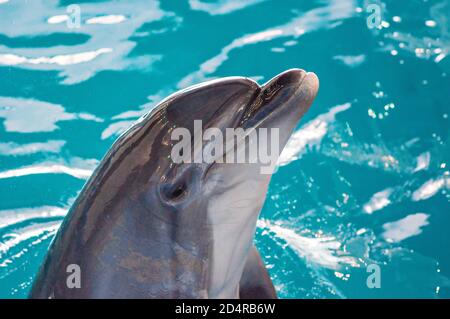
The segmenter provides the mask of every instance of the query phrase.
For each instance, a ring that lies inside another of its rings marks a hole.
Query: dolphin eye
[[[163,188],[163,196],[166,200],[171,201],[177,201],[183,198],[187,192],[187,188],[186,183],[182,182],[174,185],[165,185]]]
[[[179,185],[172,191],[171,196],[172,199],[176,199],[179,198],[184,195],[185,191],[185,185],[184,183]]]

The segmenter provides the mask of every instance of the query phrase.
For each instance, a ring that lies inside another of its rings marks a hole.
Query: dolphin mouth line
[[[296,86],[298,91],[301,88],[305,80],[310,73],[302,69],[292,69],[281,73],[271,79],[262,85],[250,79],[257,87],[249,101],[244,108],[244,112],[233,127],[229,127],[235,129],[240,128],[244,128],[244,135],[242,140],[238,140],[232,147],[226,147],[220,157],[221,159],[225,158],[229,152],[234,151],[235,148],[239,148],[247,141],[247,137],[251,134],[277,113],[285,111],[285,105],[289,104],[286,100],[284,102],[274,106],[268,105],[264,105],[264,102],[270,99],[274,99],[279,91],[284,88],[292,86]],[[301,77],[298,81],[289,83],[285,85],[277,84],[276,81],[293,70],[301,72]],[[203,174],[202,179],[206,179],[210,172],[217,163],[215,161],[209,164]],[[248,123],[258,117],[262,112],[266,112],[262,116],[249,127],[245,127]]]
[[[266,113],[259,119],[249,127],[246,129],[255,129],[262,125],[262,123],[269,119],[273,114],[281,111],[286,102],[282,103],[271,108],[270,105],[264,105],[264,102],[271,99],[276,98],[277,93],[282,89],[291,86],[297,86],[297,89],[300,89],[306,78],[309,73],[301,69],[292,69],[281,73],[268,81],[262,85],[258,85],[258,87],[254,93],[254,95],[247,104],[239,121],[237,127],[243,127],[257,117],[262,113]],[[294,70],[301,72],[301,77],[300,81],[288,83],[287,85],[281,85],[276,83],[278,79]]]

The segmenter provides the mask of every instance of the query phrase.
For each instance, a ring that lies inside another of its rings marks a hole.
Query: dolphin
[[[63,221],[36,276],[29,297],[37,298],[276,298],[275,290],[263,262],[253,243],[257,220],[264,202],[271,175],[260,173],[261,163],[235,163],[215,161],[211,163],[174,163],[170,156],[174,145],[171,134],[175,128],[185,128],[195,135],[194,120],[202,120],[203,127],[215,127],[224,132],[227,128],[260,129],[278,128],[279,145],[283,148],[301,118],[311,105],[318,91],[319,82],[316,74],[297,69],[291,69],[280,74],[261,86],[253,80],[243,77],[228,77],[199,84],[180,91],[168,97],[140,119],[116,140],[85,185]],[[79,284],[75,287],[69,284],[73,264],[79,271]]]

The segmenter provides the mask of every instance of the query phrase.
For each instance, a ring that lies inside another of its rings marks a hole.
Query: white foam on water
[[[278,162],[278,166],[284,166],[300,158],[304,154],[308,147],[313,147],[319,145],[328,132],[329,126],[335,119],[335,115],[352,107],[350,103],[345,103],[345,104],[334,106],[327,112],[318,116],[301,127],[300,129],[293,133],[280,155]]]
[[[33,238],[41,236],[45,233],[50,233],[55,234],[59,227],[61,222],[59,221],[53,221],[55,222],[40,223],[31,225],[15,231],[15,232],[7,234],[4,238],[8,238],[0,243],[0,259],[5,254],[12,248],[20,244],[25,241],[29,240]],[[5,267],[4,263],[0,263],[0,267]]]
[[[58,24],[67,21],[69,18],[69,16],[65,14],[63,15],[58,15],[52,16],[46,20],[50,24]]]
[[[240,10],[253,5],[266,1],[267,0],[220,0],[213,2],[206,2],[199,0],[189,0],[189,4],[192,10],[204,11],[211,15],[221,15],[230,13],[235,11]]]
[[[388,197],[392,194],[393,190],[392,188],[389,188],[382,191],[375,193],[371,198],[363,207],[364,212],[368,214],[372,214],[372,213],[382,209],[387,206],[391,203],[391,201]]]
[[[134,56],[129,54],[136,45],[136,41],[132,41],[132,37],[144,24],[169,18],[180,24],[181,19],[172,12],[167,12],[161,9],[159,1],[134,0],[132,4],[122,1],[109,1],[106,6],[104,2],[96,3],[84,3],[80,5],[81,12],[80,25],[77,29],[68,25],[69,18],[66,6],[60,6],[57,1],[35,0],[31,1],[21,0],[16,0],[7,4],[9,9],[1,12],[0,29],[3,34],[11,38],[24,37],[35,39],[48,36],[49,30],[53,33],[62,34],[72,37],[74,33],[82,35],[84,40],[75,44],[64,44],[47,46],[11,47],[0,43],[0,65],[6,65],[35,70],[56,70],[62,78],[62,83],[67,84],[79,83],[88,79],[103,70],[123,70],[133,68],[149,69],[154,61],[158,60],[162,56],[149,54]],[[120,22],[120,29],[116,26]]]
[[[316,265],[330,269],[337,270],[344,266],[360,267],[358,261],[354,258],[346,254],[342,249],[341,244],[337,239],[332,236],[326,237],[305,237],[300,235],[293,230],[270,222],[266,220],[258,220],[258,227],[266,229],[274,234],[278,238],[284,240],[293,251],[300,257],[306,260],[310,264]]]
[[[422,171],[423,170],[427,170],[429,166],[431,157],[430,152],[426,152],[421,154],[417,157],[417,162],[414,172]]]
[[[384,232],[382,235],[387,241],[394,242],[399,242],[411,237],[418,235],[422,233],[422,228],[429,224],[428,219],[430,215],[423,213],[415,213],[407,216],[397,221],[385,223],[383,226]]]
[[[105,15],[103,16],[99,16],[91,18],[87,20],[86,19],[86,24],[117,24],[122,22],[126,20],[126,17],[123,15]]]
[[[57,123],[61,121],[75,120],[79,119],[89,121],[100,122],[104,121],[92,114],[84,113],[67,113],[62,105],[31,99],[27,99],[11,97],[4,97],[0,96],[0,118],[5,118],[4,125],[6,131],[11,132],[31,133],[38,132],[50,132],[58,129]]]
[[[67,212],[67,208],[63,208],[54,206],[40,206],[42,207],[26,208],[15,209],[5,210],[0,210],[0,229],[9,226],[26,221],[33,219],[43,219],[57,217],[61,217],[65,216]]]
[[[45,174],[65,174],[80,179],[88,179],[92,174],[95,168],[98,164],[98,160],[94,159],[90,159],[72,158],[67,164],[64,160],[54,161],[50,161],[38,163],[18,168],[2,171],[0,171],[0,179],[19,177],[25,176]]]
[[[61,140],[50,140],[46,142],[40,142],[23,144],[13,143],[15,142],[0,143],[0,155],[9,156],[18,156],[34,154],[39,153],[59,153],[66,142]]]
[[[450,184],[449,180],[445,177],[437,177],[439,178],[429,180],[422,185],[415,191],[414,191],[412,195],[412,199],[413,201],[417,201],[424,200],[430,198],[439,192],[442,188],[447,187],[445,188],[450,188]]]
[[[102,54],[113,52],[113,48],[101,48],[96,50],[92,51],[81,52],[72,54],[66,54],[53,56],[49,57],[43,56],[34,58],[22,56],[14,54],[0,54],[0,65],[4,65],[13,66],[23,64],[54,64],[62,66],[72,65],[91,61]]]
[[[124,132],[136,122],[136,120],[132,120],[130,121],[121,121],[115,122],[111,124],[106,128],[105,128],[101,134],[101,139],[104,140],[112,136],[116,136],[121,134]]]
[[[346,65],[352,68],[356,67],[360,65],[365,62],[366,56],[363,54],[359,55],[338,55],[333,57],[333,59],[337,60]]]
[[[16,169],[8,170],[0,172],[0,179],[4,179],[8,178],[25,176],[43,174],[64,174],[72,176],[76,178],[82,179],[86,179],[90,177],[93,171],[79,168],[74,168],[59,164],[44,163],[40,165],[34,165],[26,167]]]

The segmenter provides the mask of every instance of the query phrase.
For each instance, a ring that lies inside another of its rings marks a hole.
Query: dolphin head
[[[147,116],[147,127],[156,126],[158,134],[152,142],[148,157],[152,159],[153,165],[151,174],[140,175],[145,192],[138,194],[144,206],[166,225],[157,231],[170,229],[171,239],[190,254],[202,259],[203,293],[209,297],[235,297],[247,254],[255,232],[257,218],[264,202],[273,167],[277,158],[300,119],[310,106],[318,91],[318,80],[315,74],[295,69],[280,74],[262,86],[247,78],[236,77],[207,82],[187,89],[167,98]],[[231,151],[249,153],[251,143],[258,144],[256,155],[271,148],[275,155],[271,154],[269,172],[262,172],[260,168],[267,167],[267,163],[256,160],[245,162],[235,162],[232,157],[227,157]],[[253,141],[248,138],[240,141],[235,135],[230,141],[226,131],[231,129],[240,129],[247,133],[253,133]],[[208,147],[215,146],[218,141],[228,144],[215,148],[214,161],[197,160]],[[179,147],[177,155],[191,160],[174,162],[173,149]],[[203,139],[209,128],[215,139]],[[261,142],[261,129],[265,129],[265,141]],[[195,125],[195,121],[201,121],[201,126]]]
[[[164,100],[154,109],[142,118],[116,141],[81,192],[66,218],[53,243],[34,286],[32,296],[113,297],[168,297],[202,298],[237,297],[239,282],[255,231],[257,218],[264,202],[273,167],[269,165],[269,171],[262,172],[261,168],[267,168],[267,161],[234,161],[229,153],[243,151],[257,158],[252,151],[256,136],[258,143],[257,151],[272,150],[274,140],[278,152],[282,150],[293,130],[314,99],[318,89],[318,79],[314,74],[295,69],[280,74],[262,86],[249,79],[240,77],[227,78],[208,82],[178,92]],[[67,289],[65,268],[59,267],[67,261],[81,265],[85,285],[80,289]],[[229,129],[245,131],[244,140],[226,135]],[[199,160],[199,154],[205,155],[209,149],[209,161]],[[218,147],[221,135],[226,145]],[[175,161],[176,156],[192,160]],[[201,126],[196,125],[201,119]]]

